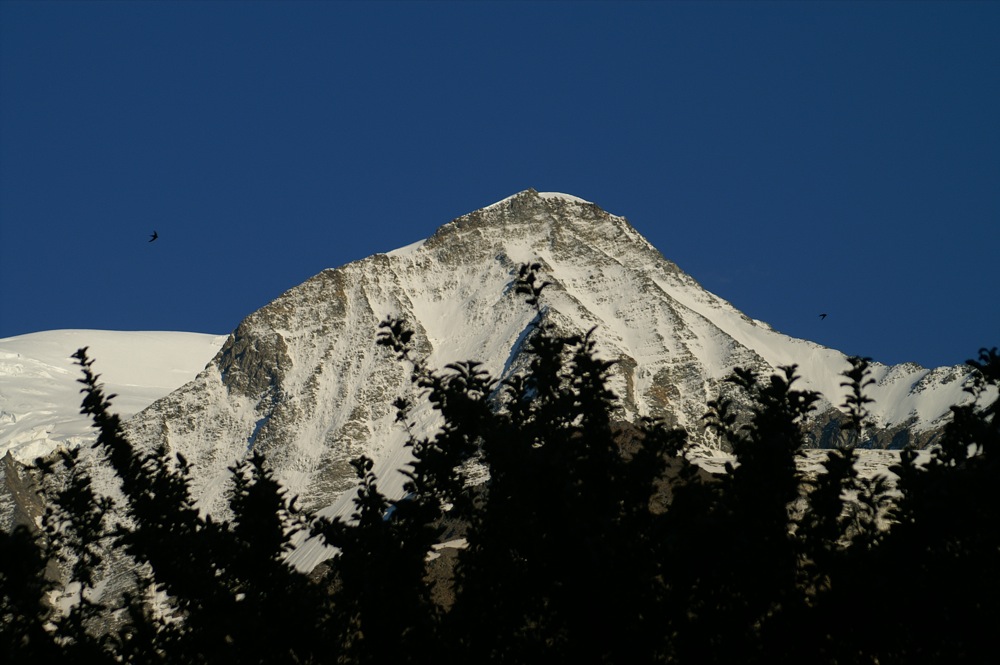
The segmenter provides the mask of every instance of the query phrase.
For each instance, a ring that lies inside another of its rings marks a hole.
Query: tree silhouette
[[[608,384],[614,364],[601,358],[594,331],[560,331],[543,303],[542,263],[532,263],[512,274],[514,290],[536,314],[525,344],[528,361],[524,371],[498,382],[475,361],[455,362],[438,371],[416,354],[406,322],[390,317],[383,322],[376,342],[409,368],[415,396],[394,401],[412,453],[402,498],[385,497],[367,457],[353,461],[359,482],[351,518],[322,518],[297,508],[258,451],[232,468],[228,515],[208,517],[194,503],[187,460],[160,447],[144,452],[127,440],[83,348],[76,355],[83,371],[83,408],[98,428],[96,451],[121,482],[120,506],[97,492],[79,450],[38,463],[49,507],[37,534],[25,526],[0,534],[0,649],[5,663],[637,663],[973,663],[992,650],[992,626],[1000,612],[1000,421],[997,417],[1000,358],[994,348],[971,361],[970,402],[955,407],[938,445],[929,451],[903,450],[892,489],[886,476],[860,477],[856,448],[865,442],[871,379],[868,359],[852,358],[843,375],[845,421],[839,447],[826,453],[816,474],[800,470],[804,423],[820,396],[798,388],[794,365],[767,377],[737,367],[729,381],[749,399],[749,408],[723,397],[709,402],[704,423],[730,446],[736,458],[721,475],[708,473],[689,458],[686,432],[650,419],[627,423]],[[308,577],[286,563],[294,537],[308,534],[337,549],[324,570]],[[122,598],[97,593],[107,567],[132,567],[136,582]],[[434,546],[456,527],[467,540],[451,567],[429,561]],[[419,399],[439,415],[437,430],[420,434],[412,420]],[[46,599],[56,590],[76,601],[57,611]],[[478,486],[469,479],[477,464],[489,479]],[[63,572],[59,581],[48,575],[50,561]],[[444,576],[447,601],[434,593]]]

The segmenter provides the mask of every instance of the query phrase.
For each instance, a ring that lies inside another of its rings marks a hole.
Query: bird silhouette
[[[158,235],[156,231],[154,230],[149,241],[147,242],[153,242],[158,239]]]
[[[819,315],[819,317],[821,320],[826,318],[827,316],[827,314],[825,313],[823,313]]]

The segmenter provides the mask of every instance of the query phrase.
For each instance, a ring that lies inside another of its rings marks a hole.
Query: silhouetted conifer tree
[[[633,424],[619,423],[618,400],[608,387],[612,363],[600,358],[593,333],[569,334],[557,330],[542,302],[541,264],[522,265],[513,285],[536,315],[526,343],[527,370],[500,383],[471,360],[433,371],[411,350],[412,332],[397,318],[383,321],[377,343],[411,366],[413,388],[439,416],[440,426],[431,436],[416,436],[410,398],[394,402],[413,454],[400,500],[382,495],[369,458],[353,461],[360,482],[351,519],[322,519],[298,510],[257,452],[233,468],[228,519],[205,517],[193,503],[188,462],[163,448],[140,452],[126,438],[83,348],[76,355],[84,371],[83,408],[99,430],[95,446],[122,483],[121,521],[111,523],[112,501],[97,494],[76,450],[39,466],[51,479],[42,539],[23,527],[0,535],[0,652],[5,662],[250,663],[851,663],[980,662],[992,649],[992,629],[1000,610],[1000,401],[991,397],[1000,382],[1000,359],[995,348],[973,362],[972,402],[952,408],[953,418],[931,452],[903,451],[893,494],[885,477],[860,478],[855,448],[864,443],[871,382],[868,359],[852,358],[842,387],[848,388],[841,446],[827,453],[814,479],[798,469],[805,420],[819,395],[795,388],[795,366],[767,378],[739,368],[730,380],[751,398],[747,414],[726,398],[710,402],[706,423],[730,445],[737,459],[721,474],[709,474],[686,457],[686,433],[649,419]],[[445,522],[465,524],[467,547],[458,554],[448,603],[439,604],[433,595],[427,556],[443,536]],[[306,529],[338,550],[319,581],[311,580],[285,562],[294,535]],[[120,601],[95,593],[102,565],[133,565],[137,586]],[[44,601],[59,585],[45,577],[47,560],[57,557],[76,602],[63,614]],[[488,470],[489,482],[472,488],[467,470],[473,462]]]

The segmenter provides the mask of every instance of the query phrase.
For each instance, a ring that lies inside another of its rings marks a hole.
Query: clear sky
[[[448,220],[528,188],[574,194],[625,217],[665,255],[709,289],[785,333],[885,362],[959,363],[1000,339],[1000,3],[866,2],[825,3],[634,3],[16,2],[0,1],[0,337],[60,328],[229,332],[248,314],[319,271],[423,239]]]

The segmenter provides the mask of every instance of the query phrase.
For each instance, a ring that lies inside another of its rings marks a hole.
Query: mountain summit
[[[781,334],[708,291],[661,254],[624,219],[574,196],[528,190],[444,224],[427,240],[321,272],[244,319],[198,378],[150,406],[127,424],[132,439],[149,445],[162,442],[194,464],[195,494],[209,511],[222,505],[230,466],[253,449],[262,450],[286,487],[307,507],[348,512],[355,479],[348,462],[362,452],[375,459],[382,491],[401,493],[403,477],[392,472],[408,460],[404,433],[395,420],[394,398],[413,394],[408,369],[375,342],[379,324],[388,315],[405,319],[414,331],[415,346],[432,368],[467,359],[480,361],[494,377],[503,378],[523,365],[522,345],[535,326],[537,313],[516,294],[512,284],[521,263],[538,262],[547,282],[541,314],[565,331],[594,331],[601,357],[616,362],[612,387],[622,399],[622,421],[650,415],[687,428],[694,442],[712,447],[700,423],[708,401],[729,390],[724,380],[737,365],[769,373],[779,366],[797,364],[803,387],[820,391],[825,397],[811,426],[815,446],[832,443],[843,395],[841,372],[849,366],[843,353]],[[964,401],[965,368],[949,367],[930,370],[914,365],[888,366],[874,364],[872,445],[898,447],[909,441],[926,442],[943,423],[950,405]],[[434,428],[433,413],[417,412],[419,427]]]

